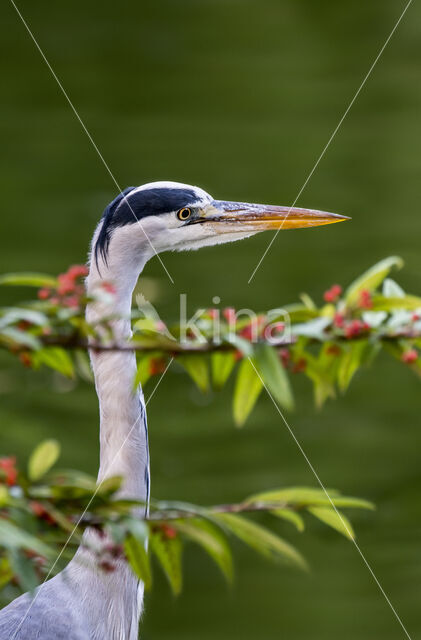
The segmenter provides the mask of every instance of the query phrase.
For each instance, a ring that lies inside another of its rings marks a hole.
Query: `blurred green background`
[[[165,178],[198,184],[219,198],[291,204],[404,7],[393,0],[356,0],[334,3],[330,0],[170,0],[63,2],[21,0],[18,4],[122,188]],[[332,282],[344,283],[382,257],[398,253],[407,264],[399,279],[407,289],[419,293],[421,219],[419,212],[421,158],[420,4],[412,5],[297,204],[352,215],[352,223],[279,235],[250,286],[247,281],[271,236],[264,234],[242,243],[185,254],[165,254],[163,258],[176,283],[172,287],[156,259],[146,267],[146,275],[156,278],[161,294],[156,305],[164,318],[176,317],[179,292],[188,293],[190,309],[211,304],[212,295],[220,295],[223,305],[262,309],[293,301],[302,290],[318,298]],[[85,261],[89,239],[105,205],[117,191],[9,2],[1,6],[1,203],[0,272],[18,270],[60,272],[69,264]],[[347,395],[316,413],[309,384],[298,375],[294,380],[298,407],[289,422],[325,485],[374,500],[378,512],[353,515],[361,547],[413,638],[421,633],[419,598],[421,575],[420,385],[410,372],[384,357],[371,369],[358,375]],[[142,637],[155,640],[302,639],[397,639],[405,636],[353,545],[316,522],[308,522],[308,533],[299,534],[280,522],[278,530],[305,554],[313,569],[309,576],[274,567],[236,546],[237,583],[230,590],[207,558],[193,548],[187,556],[184,594],[175,602],[161,577],[147,600]],[[253,491],[283,485],[315,485],[310,470],[268,398],[261,398],[244,431],[234,429],[230,411],[230,390],[213,397],[201,398],[184,375],[168,374],[149,406],[153,496],[208,503],[236,500]],[[38,440],[55,435],[63,445],[63,463],[95,473],[97,466],[97,401],[93,388],[81,383],[70,391],[51,377],[24,371],[11,357],[0,356],[0,451],[25,458]],[[2,301],[15,299],[23,292],[1,291]]]

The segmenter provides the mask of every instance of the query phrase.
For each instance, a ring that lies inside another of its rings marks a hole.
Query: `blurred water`
[[[31,3],[27,0],[18,4],[122,187],[161,178],[197,183],[219,198],[291,204],[404,6],[401,2],[376,0],[333,3],[326,0],[160,0],[117,4],[109,2]],[[186,254],[166,254],[164,260],[176,283],[172,286],[156,260],[145,271],[160,281],[159,311],[167,318],[176,314],[178,293],[187,292],[191,307],[210,304],[212,296],[220,295],[223,305],[268,308],[291,301],[304,289],[317,298],[333,282],[344,283],[384,255],[400,254],[407,264],[399,279],[408,290],[419,291],[419,199],[421,104],[419,28],[421,8],[413,4],[297,204],[352,215],[353,223],[279,235],[250,286],[247,281],[270,239],[266,234],[242,243]],[[29,270],[56,272],[85,259],[90,235],[105,204],[116,194],[114,186],[9,3],[2,3],[0,132],[2,140],[0,180],[2,197],[0,271]],[[316,413],[307,381],[294,379],[299,407],[289,421],[325,484],[376,501],[378,512],[353,516],[360,544],[414,639],[421,630],[418,596],[421,580],[420,544],[419,383],[404,369],[385,359],[357,377],[348,394]],[[279,530],[305,553],[314,571],[308,576],[274,567],[236,547],[237,581],[232,589],[226,588],[216,569],[194,548],[186,556],[185,593],[175,602],[161,578],[148,598],[144,638],[256,639],[398,639],[404,635],[352,545],[316,523],[308,522],[308,533],[299,535],[280,522]],[[261,399],[246,428],[239,433],[231,423],[229,390],[204,402],[184,376],[169,374],[149,406],[154,496],[212,503],[239,498],[254,490],[287,484],[313,484],[311,473],[268,399]],[[9,357],[0,357],[0,451],[25,456],[39,439],[54,435],[64,444],[63,462],[95,472],[97,462],[97,406],[93,389],[82,384],[68,394],[54,392],[50,378],[23,371]]]

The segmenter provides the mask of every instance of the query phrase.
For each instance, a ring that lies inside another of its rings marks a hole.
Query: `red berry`
[[[155,358],[150,361],[149,366],[149,371],[150,375],[155,375],[160,374],[164,372],[166,367],[166,363],[164,359],[162,358]]]
[[[236,312],[234,308],[228,307],[223,310],[223,315],[225,319],[228,323],[235,323],[236,319]]]
[[[3,472],[5,476],[6,483],[10,486],[12,486],[16,484],[18,472],[15,466],[16,462],[16,457],[6,457],[4,458],[0,458],[0,468]]]
[[[253,323],[252,323],[242,329],[239,333],[240,336],[247,340],[251,341],[253,337],[253,334],[256,334],[257,332],[253,325]]]
[[[162,524],[161,526],[161,530],[165,538],[170,539],[174,539],[176,538],[178,534],[176,529],[166,524]]]
[[[349,322],[345,328],[345,335],[347,338],[351,338],[359,334],[360,332],[360,322],[357,320],[351,320],[353,321]]]
[[[324,294],[324,300],[329,303],[336,302],[340,296],[342,292],[342,288],[339,284],[335,284],[333,285]]]
[[[40,502],[36,501],[31,501],[29,505],[32,512],[36,517],[46,522],[51,525],[55,525],[56,523],[54,519],[50,514],[46,508]]]
[[[88,268],[84,265],[72,265],[68,270],[66,275],[71,279],[75,279],[86,276],[88,273]]]
[[[334,317],[333,323],[335,327],[339,328],[343,328],[345,319],[344,315],[338,312],[337,312]]]
[[[415,349],[411,348],[406,351],[402,354],[401,359],[404,363],[411,364],[418,360],[418,353]]]
[[[79,307],[80,303],[79,297],[77,296],[69,296],[63,300],[63,305],[66,307],[75,309]]]
[[[38,292],[38,298],[42,300],[48,299],[51,293],[51,290],[47,288],[41,288]]]
[[[69,293],[73,293],[75,289],[75,284],[74,279],[68,276],[68,274],[60,274],[58,277],[58,282],[57,293],[60,295],[65,295]]]
[[[36,501],[31,501],[29,506],[32,512],[36,517],[41,518],[45,515],[46,511],[44,507],[40,502]]]

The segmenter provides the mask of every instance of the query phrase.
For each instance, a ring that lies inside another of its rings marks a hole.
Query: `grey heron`
[[[147,261],[159,252],[190,250],[238,240],[268,229],[286,229],[324,225],[345,220],[344,216],[313,210],[217,200],[198,187],[172,182],[156,182],[126,189],[107,206],[92,239],[89,274],[86,283],[88,293],[94,293],[104,280],[113,282],[115,293],[110,300],[88,304],[86,315],[89,323],[111,316],[115,318],[113,328],[116,339],[124,341],[131,337],[130,315],[133,289]],[[143,604],[143,588],[122,558],[116,560],[113,572],[108,574],[86,562],[87,551],[81,547],[63,571],[39,587],[32,598],[28,593],[20,596],[0,612],[0,640],[134,640],[138,638],[139,621]],[[145,405],[142,390],[133,391],[133,381],[136,370],[136,361],[134,352],[92,352],[90,353],[100,411],[100,456],[99,481],[118,474],[124,478],[120,494],[148,502],[150,483],[148,437]],[[97,534],[87,531],[86,536]]]

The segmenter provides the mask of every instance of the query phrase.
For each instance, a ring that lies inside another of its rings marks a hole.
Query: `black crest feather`
[[[94,250],[95,261],[98,267],[98,260],[99,254],[107,264],[107,255],[112,233],[116,228],[135,223],[143,218],[153,215],[159,215],[172,212],[193,204],[197,201],[197,195],[193,189],[181,188],[172,188],[158,187],[136,191],[131,196],[130,194],[136,187],[128,187],[115,198],[105,209],[102,218],[103,222]]]

